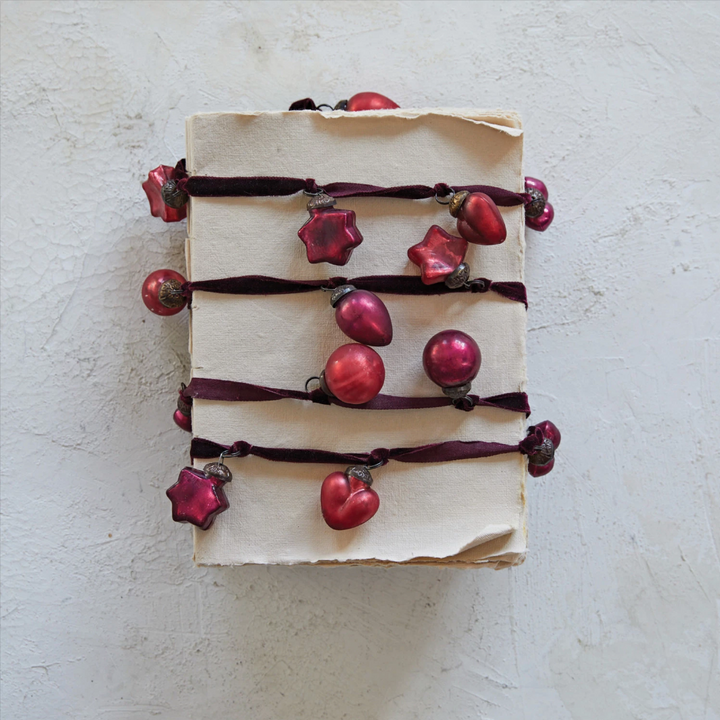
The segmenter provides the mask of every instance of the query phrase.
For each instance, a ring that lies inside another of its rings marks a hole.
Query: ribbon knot
[[[345,277],[338,276],[327,279],[326,289],[333,290],[343,285],[348,284],[348,279]]]
[[[314,403],[326,405],[331,405],[330,400],[327,394],[320,388],[316,388],[309,393],[309,400]]]
[[[463,411],[468,412],[472,411],[474,407],[474,402],[470,397],[466,396],[452,401],[455,408]]]
[[[522,454],[531,455],[541,444],[544,438],[540,429],[536,428],[533,430],[529,430],[527,436],[519,444],[519,449]]]
[[[469,282],[472,293],[485,293],[489,291],[491,285],[491,281],[485,278],[477,278]]]
[[[322,189],[316,183],[315,179],[311,178],[307,178],[305,181],[305,186],[306,184],[305,191],[308,193],[315,194],[320,193]]]
[[[369,453],[368,458],[368,465],[372,465],[383,466],[387,464],[390,458],[390,453],[389,449],[383,448],[376,448]]]
[[[229,449],[228,455],[231,455],[235,457],[246,457],[251,453],[253,446],[245,441],[238,441],[232,445]]]
[[[438,183],[433,186],[434,193],[439,197],[445,197],[451,194],[453,190],[450,186],[445,183]]]

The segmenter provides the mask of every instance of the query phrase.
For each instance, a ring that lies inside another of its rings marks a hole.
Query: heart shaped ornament
[[[363,524],[372,518],[376,513],[379,507],[379,496],[370,486],[372,482],[372,478],[366,466],[354,466],[349,468],[344,472],[334,472],[327,476],[323,482],[321,490],[321,508],[324,519],[328,526],[336,530],[344,530],[353,528]]]

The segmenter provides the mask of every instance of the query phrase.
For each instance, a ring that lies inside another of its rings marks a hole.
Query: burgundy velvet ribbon
[[[418,184],[387,187],[358,183],[338,182],[320,185],[312,177],[307,179],[272,176],[227,177],[198,176],[183,177],[178,182],[178,188],[193,197],[272,197],[293,195],[303,191],[310,194],[317,194],[322,191],[335,198],[359,197],[385,197],[405,199],[426,199],[436,197],[446,197],[454,192],[464,191],[485,193],[499,206],[515,206],[527,204],[533,200],[528,193],[517,193],[498,187],[483,185],[460,185],[452,186],[445,183],[438,183],[432,186]]]
[[[524,284],[517,282],[494,282],[485,278],[479,278],[469,281],[468,285],[455,289],[448,288],[443,282],[430,285],[423,284],[419,276],[397,276],[389,275],[367,276],[355,278],[335,277],[324,280],[289,280],[257,275],[244,276],[185,283],[183,287],[184,294],[189,297],[193,291],[200,291],[228,294],[265,295],[306,293],[324,288],[332,290],[342,285],[350,284],[359,289],[382,293],[405,295],[436,295],[462,292],[481,293],[492,291],[508,299],[523,303],[527,308],[527,296]]]
[[[517,452],[527,455],[533,452],[537,442],[535,436],[531,434],[515,446],[501,443],[478,441],[449,441],[430,444],[412,448],[377,448],[368,453],[342,453],[312,449],[268,448],[255,446],[241,440],[231,445],[223,445],[207,439],[194,438],[191,445],[191,457],[201,459],[210,459],[218,457],[223,452],[234,457],[244,457],[251,455],[272,461],[298,463],[384,465],[390,460],[409,463],[436,463],[469,459],[475,459]]]
[[[401,397],[380,394],[369,402],[361,405],[350,405],[326,394],[320,389],[307,392],[272,388],[241,382],[204,378],[194,378],[182,392],[184,398],[235,402],[239,401],[246,402],[271,401],[286,399],[297,399],[325,405],[336,405],[347,408],[375,410],[421,409],[453,406],[460,410],[469,411],[475,406],[489,407],[516,412],[522,412],[529,416],[530,410],[526,393],[519,392],[502,394],[484,398],[473,395],[468,396],[473,404],[464,399],[454,402],[449,398],[443,396],[433,397]]]

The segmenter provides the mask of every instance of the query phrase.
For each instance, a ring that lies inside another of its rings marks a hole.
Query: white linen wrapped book
[[[504,567],[522,562],[526,548],[525,458],[517,453],[482,459],[428,464],[391,463],[373,472],[381,508],[372,520],[358,528],[337,532],[323,523],[318,495],[323,477],[343,467],[268,462],[254,457],[226,461],[235,479],[225,487],[231,506],[208,531],[195,529],[195,559],[198,564],[421,564]],[[495,111],[429,109],[362,112],[277,112],[198,114],[187,120],[187,168],[190,175],[311,177],[322,183],[345,181],[389,186],[411,184],[486,184],[523,192],[523,133],[517,114]],[[309,264],[296,232],[307,218],[304,195],[277,198],[191,198],[188,219],[187,266],[190,281],[255,274],[292,279],[318,279],[336,275],[419,274],[406,253],[434,223],[454,233],[454,219],[433,199],[345,198],[337,206],[355,210],[364,240],[345,267]],[[414,446],[454,439],[516,443],[526,434],[523,414],[480,407],[466,414],[451,407],[419,410],[370,411],[287,400],[272,402],[220,402],[195,399],[193,407],[193,434],[226,444],[241,440],[268,447],[316,448],[344,452],[366,452],[376,447]],[[307,378],[318,373],[333,350],[349,340],[337,329],[326,293],[262,296],[193,293],[190,344],[193,377],[217,378],[301,390]],[[422,372],[422,350],[428,339],[442,329],[455,328],[474,336],[482,351],[482,365],[472,391],[484,396],[526,389],[526,307],[492,293],[433,296],[382,296],[393,319],[394,340],[379,351],[386,365],[385,394],[434,397],[440,391]],[[470,246],[467,257],[474,274],[498,281],[523,281],[524,227],[522,207],[500,208],[508,230],[507,240],[499,246]]]

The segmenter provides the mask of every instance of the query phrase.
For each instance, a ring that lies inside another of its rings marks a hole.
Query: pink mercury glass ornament
[[[331,304],[335,309],[335,317],[340,330],[350,338],[362,344],[373,346],[387,346],[392,341],[393,333],[391,318],[385,304],[373,293],[363,290],[359,290],[350,285],[343,285],[334,290],[331,296]]]
[[[192,422],[191,418],[192,406],[192,398],[185,396],[184,392],[187,388],[183,382],[178,392],[177,407],[174,413],[173,418],[175,423],[183,430],[187,432],[192,432]]]
[[[323,193],[310,199],[307,206],[310,218],[297,233],[306,247],[308,261],[313,264],[323,262],[341,266],[346,264],[351,257],[353,249],[362,243],[363,238],[356,226],[356,218],[354,210],[335,209],[336,200]]]
[[[533,452],[528,455],[528,472],[534,477],[540,477],[546,475],[553,469],[555,453],[561,442],[561,435],[559,429],[550,421],[544,421],[528,428],[528,436],[532,435],[536,438],[537,445],[533,448]]]
[[[445,330],[434,335],[427,343],[423,352],[423,366],[428,377],[436,384],[440,386],[449,397],[455,397],[455,388],[460,393],[459,397],[466,396],[470,389],[470,383],[478,374],[481,363],[481,352],[475,340],[465,333],[457,330]]]
[[[372,92],[363,92],[354,95],[346,101],[346,105],[342,109],[351,112],[370,110],[391,109],[400,108],[394,101],[378,93]]]
[[[378,395],[384,383],[385,377],[385,368],[381,357],[372,348],[358,344],[347,344],[338,348],[331,354],[321,377],[330,394],[347,404],[358,405],[368,402]]]
[[[554,208],[548,201],[548,191],[546,186],[541,180],[530,177],[525,177],[525,190],[532,196],[532,200],[529,204],[525,206],[525,222],[526,226],[534,230],[541,232],[547,229],[554,219]]]
[[[502,216],[496,204],[487,194],[480,192],[470,193],[462,190],[454,195],[449,204],[450,213],[457,218],[457,230],[464,239],[471,243],[483,245],[496,245],[505,241],[507,234],[506,227]]]
[[[421,268],[421,279],[424,284],[428,285],[446,281],[458,268],[463,263],[468,247],[468,243],[464,238],[451,235],[437,225],[432,225],[421,242],[409,248],[407,252],[409,259]]]
[[[181,471],[177,482],[166,491],[167,497],[171,500],[173,520],[177,522],[186,522],[194,525],[206,531],[213,523],[216,516],[228,509],[229,505],[223,486],[232,479],[232,475],[226,466],[221,463],[208,463],[202,471],[189,467],[184,467]]]
[[[181,274],[169,269],[160,269],[147,276],[142,287],[142,297],[145,305],[152,312],[161,316],[170,316],[179,313],[187,303],[187,298],[180,293],[182,286],[186,281]]]
[[[561,434],[558,428],[550,421],[544,421],[532,427],[540,430],[544,437],[550,439],[555,449],[559,448],[561,441]]]
[[[376,492],[370,487],[372,479],[366,466],[348,467],[345,472],[334,472],[327,476],[323,482],[321,489],[321,510],[325,521],[331,529],[342,530],[354,528],[366,522],[375,515],[379,507],[379,498]]]
[[[161,165],[149,172],[148,178],[142,185],[149,201],[151,213],[154,217],[158,217],[167,223],[180,221],[187,217],[187,195],[177,192],[175,184],[180,177],[174,167]]]
[[[183,430],[187,432],[192,432],[192,424],[191,415],[183,413],[180,409],[176,409],[173,415],[173,419],[177,426]]]
[[[554,458],[544,465],[537,465],[530,463],[528,465],[528,471],[531,476],[536,477],[541,477],[551,472],[554,466]]]

